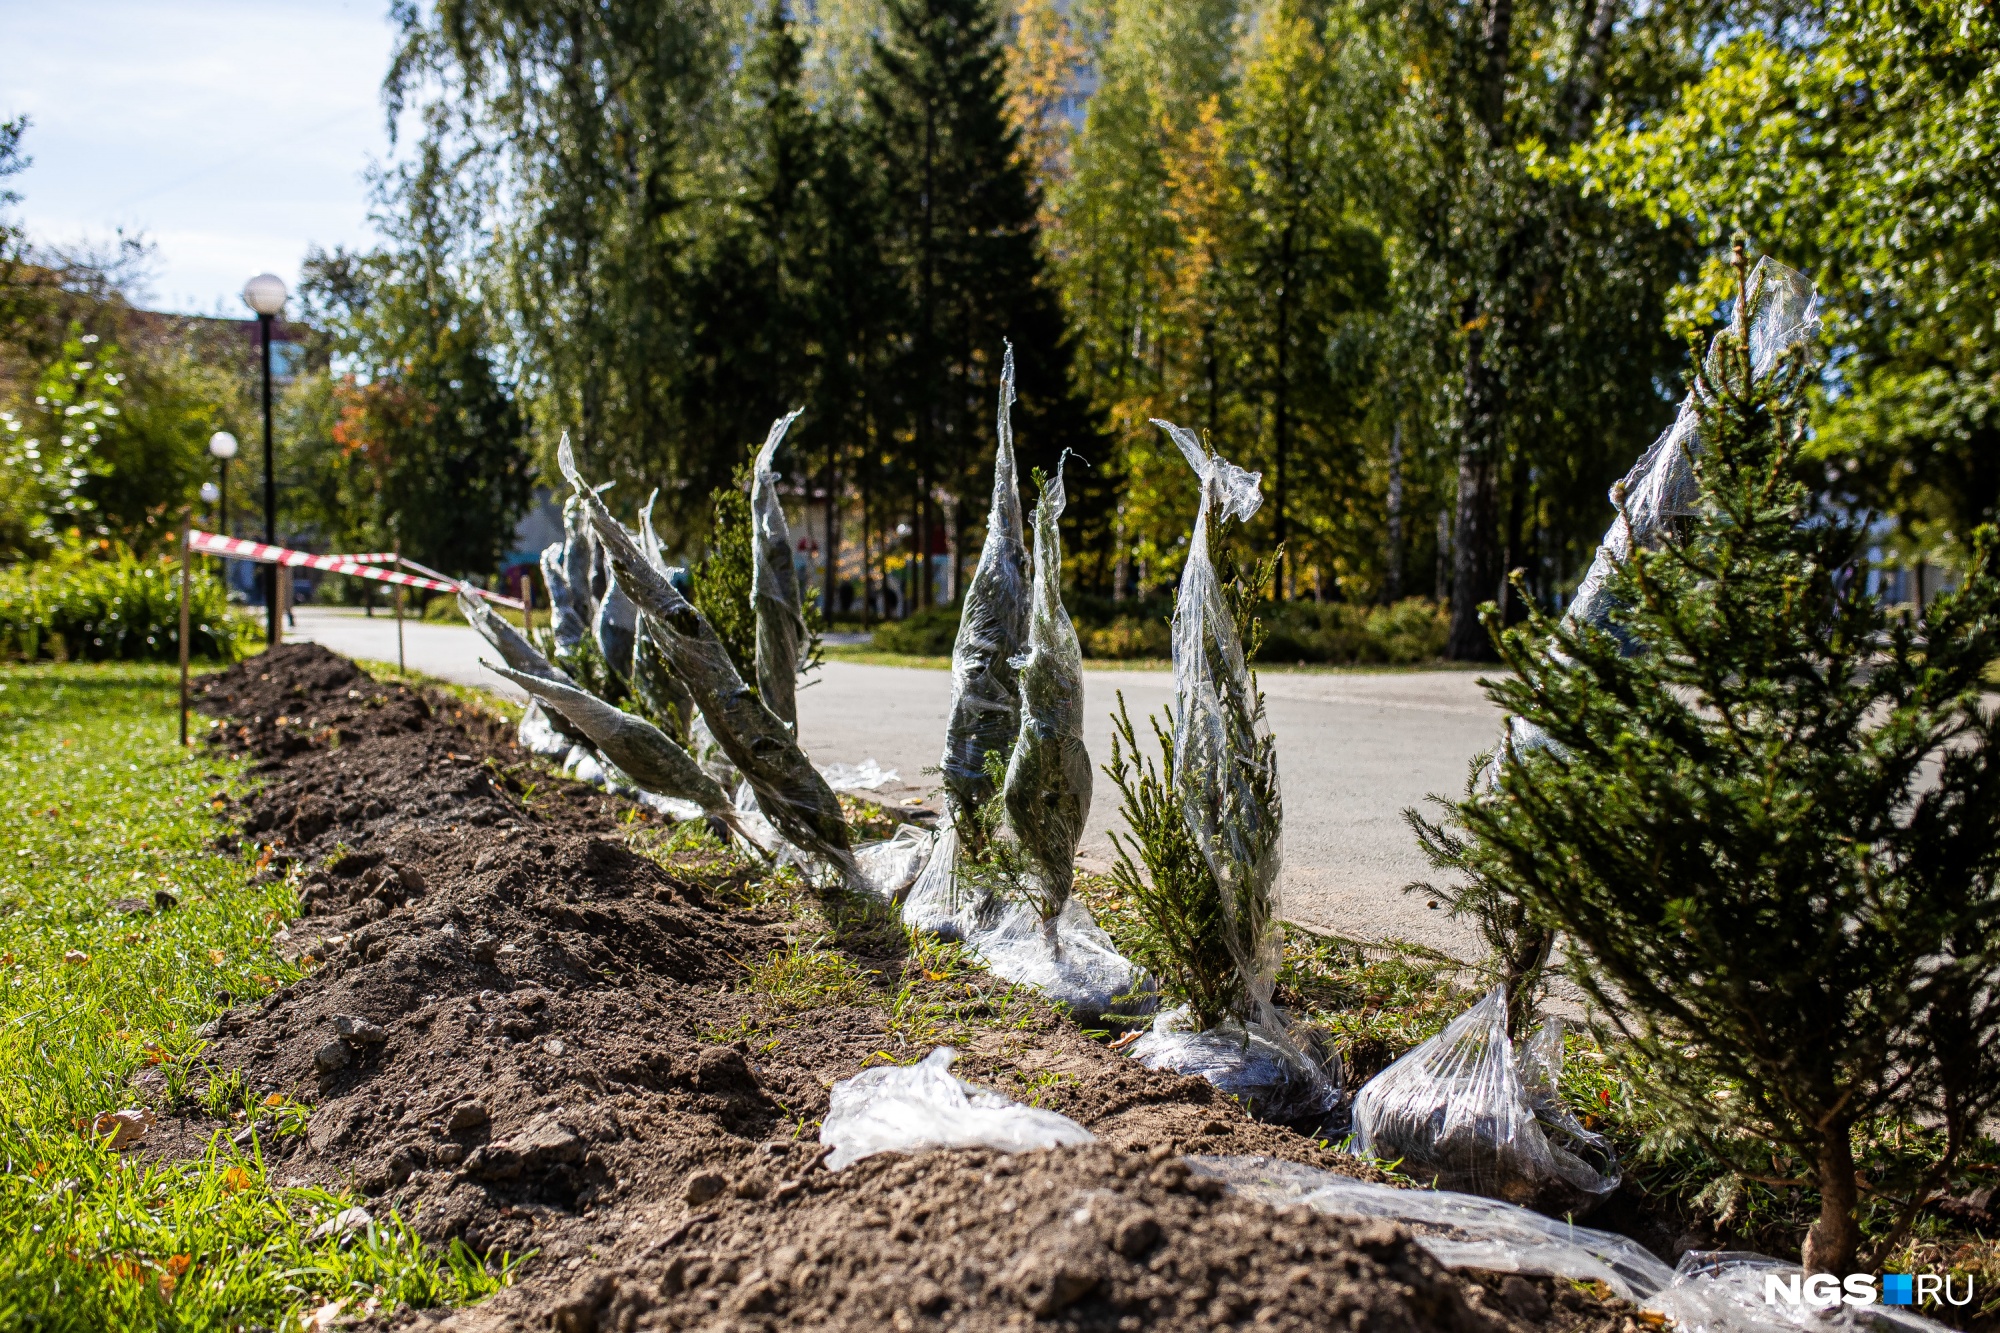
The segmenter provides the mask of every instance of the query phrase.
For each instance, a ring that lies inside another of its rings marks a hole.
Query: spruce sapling
[[[1716,342],[1695,390],[1702,447],[1691,463],[1699,495],[1690,515],[1651,549],[1637,542],[1608,572],[1612,628],[1542,616],[1505,632],[1487,610],[1510,675],[1488,683],[1490,698],[1553,743],[1508,747],[1493,789],[1450,806],[1450,829],[1415,820],[1432,857],[1568,940],[1566,968],[1682,1131],[1726,1156],[1758,1142],[1785,1146],[1807,1162],[1821,1211],[1803,1246],[1807,1271],[1845,1273],[1886,1253],[1951,1164],[1941,1163],[1870,1258],[1859,1257],[1855,1126],[1879,1115],[1947,1122],[1948,1158],[2000,1100],[1992,1049],[1999,1035],[2000,716],[1982,703],[1984,673],[2000,653],[2000,580],[1993,533],[1977,533],[1967,577],[1915,622],[1894,617],[1865,590],[1863,521],[1819,502],[1802,481],[1810,359],[1795,348],[1762,376],[1754,373],[1745,316],[1752,302],[1739,247],[1737,317]]]

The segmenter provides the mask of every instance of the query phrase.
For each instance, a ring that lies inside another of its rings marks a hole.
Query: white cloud
[[[58,4],[0,0],[0,23],[8,49],[0,118],[26,112],[34,122],[23,147],[34,163],[11,183],[24,197],[20,210],[37,240],[65,244],[108,236],[117,228],[144,233],[158,245],[150,298],[161,309],[242,314],[236,294],[248,275],[269,269],[294,282],[307,245],[368,244],[366,168],[389,151],[379,88],[394,46],[384,0],[225,0],[162,4],[157,0],[87,0]]]

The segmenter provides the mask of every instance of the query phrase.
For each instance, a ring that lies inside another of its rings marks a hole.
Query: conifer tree
[[[865,82],[863,145],[881,173],[885,257],[898,273],[904,328],[889,380],[905,406],[920,542],[940,517],[928,499],[938,487],[951,491],[964,514],[994,445],[990,406],[998,386],[1002,342],[1011,339],[1017,349],[1022,466],[1051,466],[1066,446],[1087,460],[1094,458],[1089,417],[1069,386],[1069,352],[1062,317],[1038,251],[1037,200],[1008,111],[997,16],[991,0],[888,0],[886,29]],[[1075,498],[1075,509],[1090,511],[1094,500],[1084,473]],[[923,568],[925,602],[934,594],[928,560]],[[961,539],[962,553],[977,546]]]
[[[1684,529],[1613,567],[1614,632],[1539,616],[1502,633],[1491,606],[1486,620],[1513,675],[1488,685],[1491,698],[1555,742],[1547,749],[1509,749],[1496,789],[1455,804],[1448,827],[1416,822],[1433,857],[1567,938],[1568,969],[1683,1130],[1726,1154],[1765,1142],[1801,1157],[1822,1204],[1803,1251],[1810,1272],[1853,1271],[1860,1241],[1853,1135],[1861,1123],[1888,1114],[1946,1126],[1946,1151],[1875,1254],[1890,1250],[2000,1096],[2000,891],[2000,714],[1981,704],[1986,669],[2000,654],[2000,550],[1986,529],[1964,582],[1914,621],[1894,616],[1865,590],[1861,520],[1821,504],[1803,483],[1804,396],[1814,369],[1801,350],[1761,377],[1752,373],[1739,251],[1737,322],[1718,337],[1695,391],[1701,418],[1696,513]]]

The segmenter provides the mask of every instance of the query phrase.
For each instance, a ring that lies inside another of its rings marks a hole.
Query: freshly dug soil
[[[358,1187],[377,1214],[396,1209],[433,1242],[459,1238],[480,1252],[534,1253],[518,1286],[472,1310],[399,1315],[463,1328],[824,1327],[1001,1327],[1051,1318],[1079,1328],[1258,1326],[1381,1328],[1621,1327],[1617,1307],[1515,1281],[1506,1295],[1435,1266],[1396,1229],[1269,1211],[1189,1182],[1176,1153],[1262,1153],[1371,1177],[1373,1170],[1282,1128],[1254,1122],[1204,1082],[1146,1070],[983,976],[950,978],[913,967],[894,929],[857,927],[831,941],[867,974],[864,987],[793,1013],[744,984],[748,965],[806,944],[791,913],[755,903],[746,866],[719,852],[642,856],[625,834],[646,822],[629,804],[553,775],[512,744],[505,727],[447,697],[376,680],[315,645],[284,646],[207,681],[199,705],[220,720],[211,742],[253,755],[264,784],[227,817],[269,847],[269,875],[304,867],[306,915],[277,938],[312,969],[303,980],[216,1019],[205,1059],[258,1093],[281,1092],[315,1108],[304,1136],[260,1138],[277,1177]],[[882,1060],[909,1061],[929,1048],[901,1044],[914,1010],[944,1015],[965,1045],[959,1074],[1065,1114],[1095,1132],[1099,1146],[1009,1157],[979,1151],[879,1157],[829,1174],[816,1135],[832,1082]],[[187,1119],[178,1140],[192,1151],[215,1126]]]

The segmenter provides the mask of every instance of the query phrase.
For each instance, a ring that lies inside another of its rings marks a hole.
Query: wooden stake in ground
[[[189,743],[188,714],[189,710],[189,678],[190,590],[192,553],[189,546],[189,528],[184,525],[181,535],[180,556],[181,567],[179,621],[179,669],[180,744],[184,747]]]
[[[394,599],[397,633],[399,674],[407,674],[404,644],[404,605],[405,589],[400,585],[396,585],[394,592]],[[395,568],[401,573],[400,546],[399,537],[394,546]]]
[[[274,627],[267,651],[284,642],[285,623],[289,609],[291,580],[287,567],[280,561],[274,562],[272,585],[277,613],[271,622]]]

